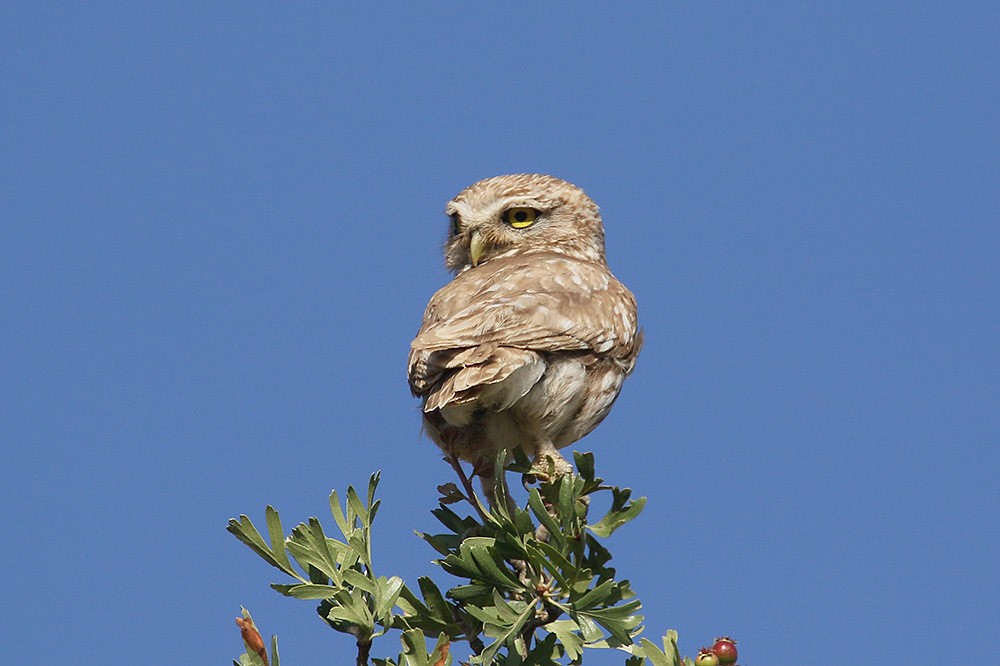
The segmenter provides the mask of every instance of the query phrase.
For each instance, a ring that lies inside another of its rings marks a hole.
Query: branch
[[[373,642],[369,639],[358,639],[357,643],[358,653],[356,662],[357,666],[368,666],[370,651]]]

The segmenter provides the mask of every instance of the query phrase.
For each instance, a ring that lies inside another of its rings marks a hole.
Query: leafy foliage
[[[595,476],[593,454],[575,454],[577,472],[534,485],[531,466],[522,455],[507,465],[498,464],[493,486],[495,506],[487,510],[454,460],[464,489],[451,482],[440,487],[440,505],[432,512],[444,528],[443,533],[418,535],[440,555],[435,563],[459,582],[443,593],[429,576],[419,577],[415,591],[396,576],[378,576],[372,569],[371,530],[380,502],[374,498],[380,474],[370,477],[365,501],[349,486],[344,504],[334,491],[329,504],[342,539],[329,538],[316,517],[298,525],[286,539],[277,510],[266,508],[267,541],[245,515],[230,521],[227,529],[266,561],[295,580],[271,586],[285,596],[320,601],[317,611],[331,627],[356,638],[359,665],[368,664],[372,641],[392,629],[399,630],[402,649],[397,656],[371,660],[378,666],[447,666],[453,662],[453,642],[467,642],[471,653],[464,663],[476,665],[537,666],[581,663],[587,649],[618,649],[629,666],[682,666],[673,631],[663,638],[663,650],[647,639],[637,637],[642,630],[641,604],[626,580],[621,580],[609,565],[611,554],[599,541],[640,514],[646,498],[631,499],[630,489],[608,486]],[[520,472],[529,494],[525,506],[516,506],[506,489],[506,472]],[[611,507],[596,523],[588,520],[592,494],[611,491]],[[464,516],[450,507],[464,501],[476,511]],[[254,654],[236,663],[249,666]],[[435,642],[429,652],[427,638]]]

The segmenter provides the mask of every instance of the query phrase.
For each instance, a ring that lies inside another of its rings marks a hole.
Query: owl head
[[[536,174],[521,174],[500,176],[479,181],[464,190],[448,203],[446,210],[452,221],[445,249],[446,266],[452,271],[459,272],[500,257],[539,252],[555,252],[586,261],[605,262],[604,233],[598,206],[578,187],[552,176]]]

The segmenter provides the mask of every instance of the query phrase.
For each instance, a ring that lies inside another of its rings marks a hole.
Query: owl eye
[[[457,213],[450,214],[451,222],[451,231],[452,235],[457,235],[460,231],[461,226],[459,217]]]
[[[503,221],[515,228],[519,229],[526,228],[536,221],[538,211],[531,208],[518,207],[509,209],[503,213]]]

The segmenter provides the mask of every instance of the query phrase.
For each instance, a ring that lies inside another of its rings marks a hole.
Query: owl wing
[[[506,408],[528,392],[546,369],[542,354],[549,352],[593,353],[617,359],[630,371],[642,339],[637,329],[635,298],[602,264],[575,260],[558,254],[538,253],[497,259],[460,274],[430,299],[421,329],[411,346],[408,375],[413,393],[426,398],[424,411],[486,398],[498,409]]]

